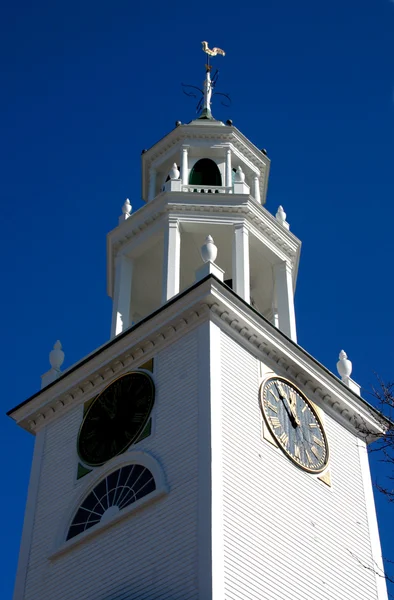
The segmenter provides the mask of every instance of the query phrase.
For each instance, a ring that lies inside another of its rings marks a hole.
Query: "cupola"
[[[135,213],[123,213],[119,226],[108,235],[108,293],[113,299],[112,336],[117,335],[126,328],[147,316],[176,295],[194,284],[201,265],[200,249],[207,237],[212,236],[218,249],[217,267],[224,272],[224,281],[243,299],[295,340],[296,334],[293,298],[299,259],[300,243],[290,231],[282,210],[276,218],[265,209],[270,163],[266,151],[261,151],[228,120],[226,124],[212,117],[211,107],[212,85],[208,64],[204,84],[204,100],[201,117],[186,124],[177,123],[172,131],[142,154],[142,197],[146,204]]]

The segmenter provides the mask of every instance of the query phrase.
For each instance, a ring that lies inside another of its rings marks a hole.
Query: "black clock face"
[[[115,456],[125,451],[141,434],[149,418],[154,402],[154,385],[150,376],[142,372],[131,372],[117,379],[101,392],[88,409],[80,429],[78,439],[78,454],[85,463],[92,466],[99,466]]]
[[[262,384],[260,392],[261,409],[269,430],[283,452],[302,469],[314,473],[318,473],[324,470],[328,461],[328,446],[326,436],[321,422],[315,409],[302,392],[284,378],[278,377],[271,377]]]

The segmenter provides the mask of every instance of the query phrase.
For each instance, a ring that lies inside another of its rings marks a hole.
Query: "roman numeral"
[[[285,432],[283,432],[279,438],[283,445],[287,445],[288,443],[289,437],[287,433]]]
[[[264,403],[266,407],[270,408],[270,409],[276,413],[278,412],[278,408],[270,402],[267,399]]]
[[[309,464],[312,464],[313,463],[312,458],[308,451],[308,450],[305,449],[305,453]]]
[[[132,422],[141,422],[144,418],[144,413],[136,413],[133,415]]]
[[[307,407],[306,403],[302,409],[302,413],[304,413],[308,407]]]
[[[297,444],[295,444],[294,449],[294,457],[299,460],[301,460],[300,448],[299,447]]]
[[[318,428],[318,424],[316,423],[309,423],[309,428],[313,429],[314,428]]]
[[[311,451],[315,456],[316,458],[320,459],[320,456],[318,451],[316,447],[314,446],[311,447]]]
[[[281,381],[277,381],[275,382],[280,394],[284,396],[286,396],[286,392],[285,391],[283,385]]]
[[[324,442],[320,439],[313,435],[312,438],[316,444],[320,446],[320,447],[324,447]]]
[[[274,427],[272,428],[277,428],[281,427],[281,424],[279,418],[274,416],[273,418],[271,415],[270,419],[271,425]]]
[[[291,404],[295,404],[296,402],[297,396],[295,390],[290,388],[289,391],[289,397]]]

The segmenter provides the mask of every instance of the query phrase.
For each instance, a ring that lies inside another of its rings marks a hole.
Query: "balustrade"
[[[224,186],[220,186],[198,185],[182,185],[182,192],[203,193],[232,193],[233,189],[232,187]]]

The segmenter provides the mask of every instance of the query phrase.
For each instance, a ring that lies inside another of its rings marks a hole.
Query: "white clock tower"
[[[43,377],[43,388],[8,414],[36,438],[15,589],[15,600],[387,600],[366,444],[385,433],[382,417],[360,397],[359,388],[350,378],[350,362],[342,352],[338,365],[342,380],[335,376],[297,344],[294,297],[301,243],[290,230],[281,206],[274,217],[265,208],[270,160],[231,123],[214,120],[211,113],[212,83],[207,65],[202,116],[177,127],[142,155],[142,193],[145,205],[134,213],[126,200],[118,226],[107,235],[107,286],[114,303],[110,341],[62,373],[63,352],[58,342],[51,354],[51,369]]]

